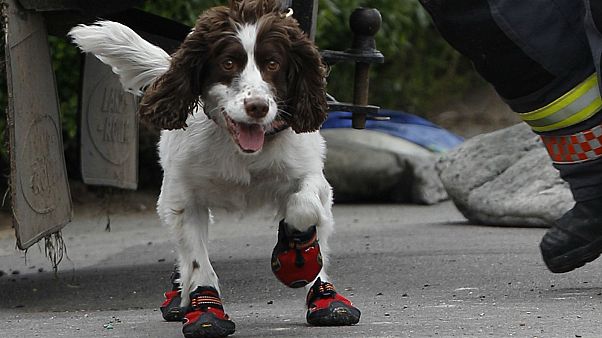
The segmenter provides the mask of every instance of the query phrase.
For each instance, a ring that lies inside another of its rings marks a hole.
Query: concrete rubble
[[[519,124],[501,130],[471,138],[455,149],[441,156],[436,166],[444,186],[453,202],[466,218],[478,224],[512,226],[548,226],[565,212],[571,208],[574,202],[567,183],[560,179],[558,172],[553,166],[539,137],[533,133],[526,124]]]

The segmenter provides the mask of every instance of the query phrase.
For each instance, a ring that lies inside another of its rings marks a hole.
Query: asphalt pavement
[[[276,239],[277,223],[262,216],[224,220],[210,229],[210,257],[219,276],[226,310],[237,325],[236,337],[602,337],[602,260],[593,262],[574,272],[558,275],[547,271],[540,258],[538,243],[545,229],[478,226],[469,224],[450,202],[434,206],[398,205],[336,205],[334,211],[338,229],[331,239],[332,257],[329,272],[338,291],[349,297],[363,311],[360,324],[350,327],[310,327],[304,321],[304,290],[286,288],[277,281],[270,271],[270,254]],[[93,209],[76,210],[75,220],[62,231],[68,257],[63,260],[56,276],[43,253],[43,246],[34,246],[26,254],[16,250],[11,229],[0,230],[0,337],[182,337],[181,324],[163,322],[158,308],[176,257],[169,233],[160,226],[151,206],[141,204],[139,208],[111,214],[111,232],[105,231],[107,219],[103,212]]]

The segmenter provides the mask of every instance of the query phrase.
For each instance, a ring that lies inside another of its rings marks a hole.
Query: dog
[[[352,325],[359,321],[360,311],[347,299],[335,290],[326,273],[328,240],[333,230],[332,189],[324,176],[325,143],[318,131],[327,115],[324,66],[317,48],[301,29],[291,13],[276,0],[230,1],[229,5],[211,8],[200,15],[194,27],[172,56],[142,38],[126,26],[108,20],[75,27],[68,33],[72,40],[82,51],[94,54],[117,74],[126,91],[142,96],[138,111],[141,121],[161,129],[159,156],[164,175],[157,210],[160,220],[173,232],[178,254],[177,275],[174,290],[167,292],[161,310],[166,320],[183,320],[183,332],[186,337],[221,337],[234,333],[235,325],[225,312],[220,297],[218,278],[210,262],[207,249],[209,225],[216,209],[245,214],[270,206],[280,221],[277,242],[271,258],[272,269],[277,278],[288,287],[307,287],[307,322],[312,325]]]

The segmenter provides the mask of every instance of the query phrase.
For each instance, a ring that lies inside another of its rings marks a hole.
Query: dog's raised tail
[[[118,75],[125,90],[139,96],[142,95],[143,89],[168,70],[170,63],[170,56],[162,49],[145,40],[127,26],[111,21],[99,21],[91,25],[79,25],[71,29],[68,35],[72,40],[82,51],[93,54],[104,63],[112,67],[113,72]]]

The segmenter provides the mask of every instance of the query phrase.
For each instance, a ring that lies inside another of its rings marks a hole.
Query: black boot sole
[[[160,307],[161,314],[164,320],[170,322],[180,322],[184,319],[185,313],[184,309],[179,306],[181,300],[181,296],[175,296],[171,301],[166,307]]]
[[[602,253],[602,239],[598,239],[584,246],[572,250],[562,255],[550,258],[546,258],[543,254],[544,261],[551,272],[556,273],[564,273],[572,271],[583,266],[587,263],[591,262],[599,257]],[[541,243],[540,246],[542,253],[548,251],[549,247],[544,238]]]
[[[310,314],[308,314],[306,318],[308,323],[315,326],[348,326],[356,324],[359,322],[361,313],[358,309],[348,306],[341,302],[334,302],[327,308],[318,310]]]
[[[185,314],[182,308],[178,307],[172,307],[162,313],[163,317],[164,320],[168,322],[182,322],[184,318]]]
[[[234,333],[235,331],[235,325],[233,321],[216,318],[212,313],[204,313],[195,323],[187,325],[183,329],[184,338],[212,338],[225,337]]]

